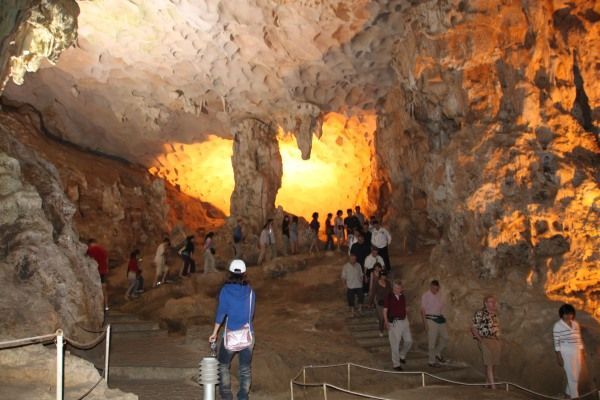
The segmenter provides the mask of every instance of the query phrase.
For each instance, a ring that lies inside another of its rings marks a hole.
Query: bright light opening
[[[366,214],[374,210],[368,199],[368,187],[371,183],[376,117],[374,113],[350,117],[335,113],[325,115],[321,138],[313,137],[310,160],[302,160],[295,138],[292,134],[279,129],[278,138],[283,165],[282,185],[276,199],[276,206],[282,206],[286,212],[309,219],[313,212],[319,212],[322,225],[328,212],[334,213],[338,209],[345,210],[359,204]],[[233,141],[210,135],[206,142],[190,144],[174,143],[164,145],[165,152],[157,158],[149,172],[166,180],[188,195],[210,203],[228,215],[230,211],[230,197],[234,187],[233,169],[231,163]]]

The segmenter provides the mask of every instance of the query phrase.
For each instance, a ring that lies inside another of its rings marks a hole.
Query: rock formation
[[[55,63],[62,51],[73,44],[77,37],[77,19],[79,12],[79,8],[75,0],[5,0],[0,8],[0,94],[10,78],[17,85],[23,84],[25,72],[36,72],[44,60]]]
[[[406,238],[409,225],[416,229],[422,240],[438,242],[431,261],[442,268],[458,268],[482,279],[505,279],[508,274],[518,270],[522,279],[541,286],[551,298],[571,301],[599,317],[598,228],[600,217],[597,201],[600,191],[597,174],[600,161],[596,127],[584,122],[583,110],[599,110],[598,71],[593,68],[599,57],[588,50],[599,45],[597,21],[600,17],[589,2],[551,6],[537,2],[505,4],[500,11],[492,4],[463,2],[461,8],[441,13],[425,4],[412,8],[421,18],[405,32],[393,63],[400,85],[388,94],[380,111],[376,138],[379,164],[384,173],[378,186],[381,199],[390,219],[411,222],[398,224],[397,234]],[[542,21],[552,20],[551,29]]]
[[[276,137],[276,132],[273,127],[255,119],[245,119],[234,127],[234,148],[232,160],[235,180],[235,188],[231,198],[231,215],[238,217],[243,217],[254,232],[259,232],[268,218],[273,218],[275,199],[278,190],[281,184],[282,164]]]
[[[39,345],[0,351],[0,367],[2,371],[0,378],[5,398],[18,399],[27,399],[51,400],[56,398],[55,388],[56,380],[56,351]],[[105,381],[100,381],[100,376],[94,365],[80,358],[72,356],[66,350],[64,363],[65,381],[65,398],[82,398],[90,389],[95,388],[85,398],[91,400],[137,400],[137,396],[132,394],[124,393],[117,389],[109,389]]]
[[[3,337],[19,338],[47,334],[61,328],[69,335],[75,338],[89,337],[85,330],[99,330],[103,318],[100,282],[96,264],[84,255],[87,248],[79,242],[77,233],[73,228],[72,217],[76,209],[66,196],[55,167],[15,140],[5,126],[0,125],[0,167],[2,216],[0,220],[0,241],[3,255],[0,261],[0,272],[3,285],[3,295],[0,301],[0,309],[4,316],[0,328]]]

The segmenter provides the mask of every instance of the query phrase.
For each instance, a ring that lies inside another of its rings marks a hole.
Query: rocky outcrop
[[[438,242],[431,259],[433,264],[484,280],[504,279],[512,274],[546,292],[551,299],[570,301],[598,317],[600,279],[596,266],[600,257],[598,236],[594,233],[600,221],[598,174],[599,150],[593,114],[600,104],[597,93],[598,70],[589,67],[598,62],[598,55],[589,52],[589,46],[598,44],[598,25],[593,2],[582,1],[577,3],[549,4],[536,2],[508,3],[499,8],[483,2],[465,3],[442,14],[424,4],[414,7],[412,12],[420,17],[405,32],[395,54],[393,66],[398,78],[398,87],[387,95],[379,116],[377,142],[378,163],[384,172],[376,187],[389,219],[411,222],[397,225],[397,235],[407,237],[406,224],[416,230],[421,242]]]
[[[27,72],[35,72],[40,68],[42,61],[46,60],[52,63],[56,63],[61,53],[75,42],[77,35],[77,18],[79,14],[79,8],[75,0],[5,0],[0,7],[0,92],[1,94],[8,80],[12,79],[15,84],[20,85],[24,83],[24,77]]]
[[[282,163],[275,131],[272,126],[256,119],[244,119],[234,129],[234,147],[232,159],[235,181],[235,188],[231,198],[231,215],[235,217],[243,217],[252,232],[259,232],[268,218],[274,218],[275,200],[277,192],[281,185],[282,169]]]
[[[76,209],[65,195],[56,168],[13,139],[4,126],[0,125],[0,177],[1,181],[0,206],[2,210],[0,221],[0,243],[2,250],[0,261],[0,273],[3,284],[3,294],[0,300],[0,310],[3,316],[0,326],[1,336],[17,338],[52,333],[59,327],[75,339],[88,337],[84,329],[97,330],[101,327],[103,317],[101,288],[96,264],[84,256],[86,247],[79,242],[77,232],[73,229],[72,218]]]
[[[32,399],[51,400],[56,398],[55,388],[56,382],[56,350],[39,345],[0,351],[0,367],[2,371],[0,382],[3,388],[3,396],[15,400],[27,400]],[[109,389],[105,381],[100,381],[100,376],[94,365],[80,358],[72,356],[66,350],[64,362],[64,392],[65,398],[80,398],[84,395],[86,399],[95,400],[107,399],[114,400],[137,400],[137,395],[125,393],[117,389]]]

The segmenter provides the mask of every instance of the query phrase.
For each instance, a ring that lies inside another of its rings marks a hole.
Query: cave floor
[[[385,339],[365,332],[365,326],[374,322],[372,311],[365,311],[363,317],[350,319],[345,303],[344,289],[338,277],[346,257],[340,254],[330,254],[317,259],[313,258],[300,270],[274,278],[262,268],[250,267],[248,271],[249,278],[257,293],[257,306],[255,325],[257,341],[253,362],[253,376],[252,399],[290,399],[289,381],[303,366],[350,362],[388,370],[391,366]],[[137,394],[141,400],[170,399],[201,399],[203,390],[195,381],[199,360],[208,354],[207,338],[212,328],[212,315],[216,295],[225,273],[209,275],[197,274],[192,278],[157,289],[152,289],[133,302],[122,304],[109,312],[115,330],[111,354],[111,375],[110,386]],[[418,399],[436,398],[449,400],[470,398],[493,399],[519,399],[526,398],[516,392],[495,391],[466,387],[451,387],[433,386],[423,389],[419,387],[421,378],[357,371],[353,373],[353,389],[389,398]],[[428,367],[425,353],[426,343],[413,332],[415,339],[405,370],[435,373],[450,379],[473,382],[482,382],[481,374],[461,361],[440,370]],[[167,323],[156,324],[159,318],[152,318],[152,310],[174,301],[181,303],[187,300],[186,292],[192,297],[211,300],[195,317],[181,318],[175,329],[173,323],[181,309],[174,308]],[[326,381],[345,388],[345,366],[343,371],[339,369],[307,371],[308,380],[315,382]],[[404,275],[409,268],[426,262],[427,253],[405,256],[392,253],[393,265],[402,265]],[[322,392],[297,389],[294,398],[310,399],[321,398]],[[232,374],[232,386],[236,391],[237,385],[234,359]],[[328,393],[328,398],[350,398],[341,393]],[[183,335],[181,324],[187,325]]]

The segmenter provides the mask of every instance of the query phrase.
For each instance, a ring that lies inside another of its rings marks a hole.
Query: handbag
[[[252,303],[252,297],[253,293],[251,289],[250,297],[249,312],[248,324],[247,322],[241,329],[235,330],[228,330],[226,324],[225,328],[224,341],[224,345],[226,349],[233,352],[237,352],[245,349],[249,347],[253,344],[253,336],[252,332],[250,328],[250,323]]]

